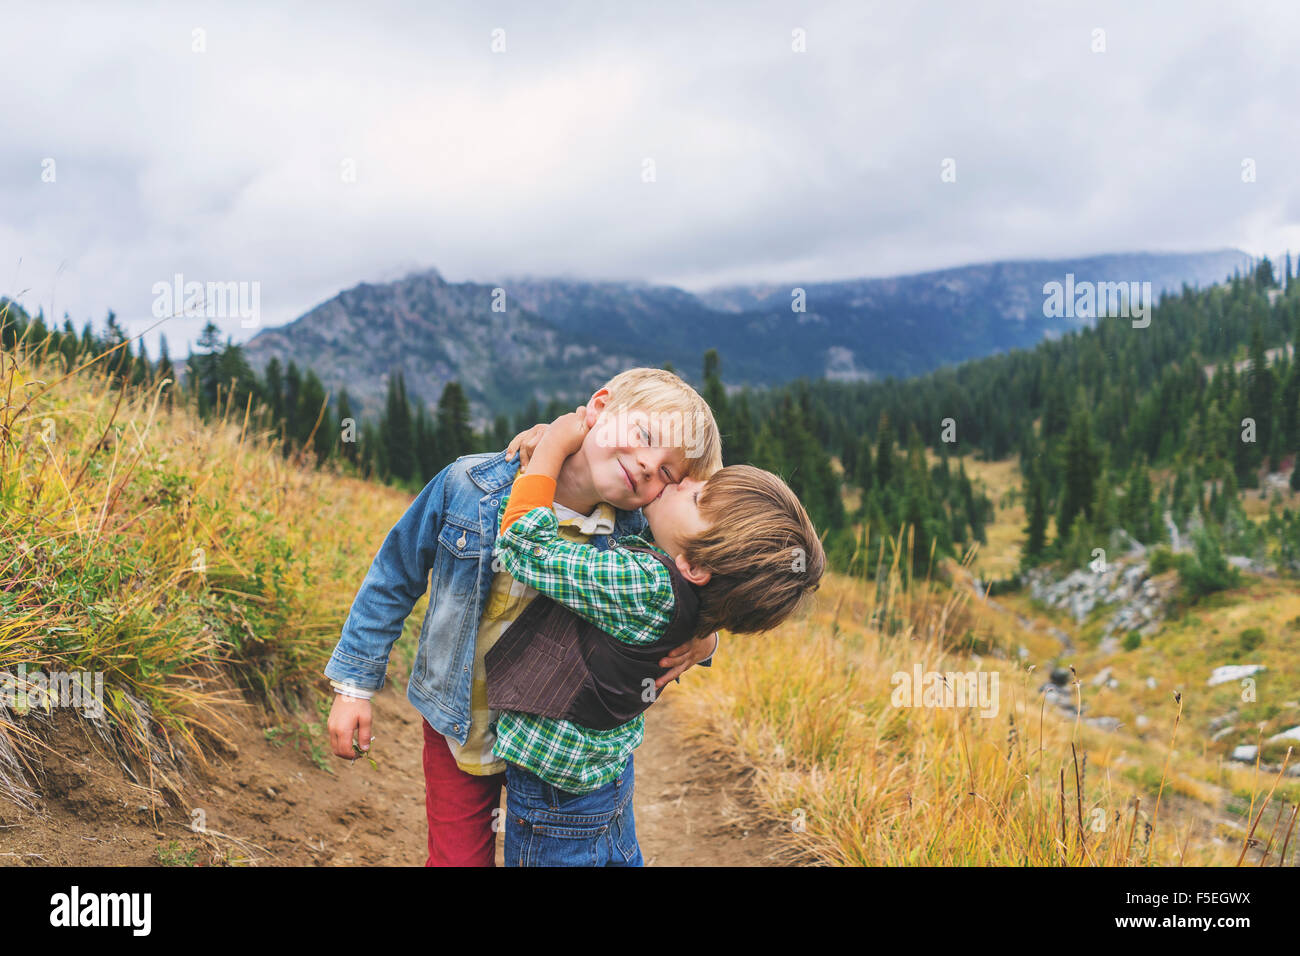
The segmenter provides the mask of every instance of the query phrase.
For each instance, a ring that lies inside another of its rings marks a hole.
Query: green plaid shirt
[[[497,553],[509,574],[557,601],[621,641],[632,644],[652,643],[666,632],[676,607],[671,578],[662,564],[650,555],[630,552],[619,546],[655,547],[637,536],[629,536],[607,551],[561,538],[553,510],[536,507],[497,537]],[[569,721],[503,710],[498,717],[495,754],[563,790],[576,793],[592,792],[614,780],[643,739],[644,715],[607,731],[592,730]],[[502,515],[508,500],[501,501]]]

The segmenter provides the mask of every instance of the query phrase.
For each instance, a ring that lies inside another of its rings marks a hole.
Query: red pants
[[[425,775],[429,855],[425,866],[495,866],[495,836],[493,811],[499,808],[505,773],[478,777],[459,769],[444,736],[433,729],[426,720],[423,724],[424,733],[423,766]]]

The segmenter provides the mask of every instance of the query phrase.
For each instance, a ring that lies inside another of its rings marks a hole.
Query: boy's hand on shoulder
[[[510,442],[506,450],[506,460],[511,462],[518,453],[520,462],[520,472],[525,471],[543,436],[550,426],[544,423],[538,423],[531,428],[516,435]]]
[[[579,406],[575,411],[560,416],[546,428],[532,457],[534,473],[556,475],[564,461],[580,449],[596,416],[594,410],[590,413],[585,406]]]
[[[542,440],[552,442],[555,447],[569,455],[575,453],[582,445],[594,419],[594,413],[590,416],[585,406],[578,406],[574,412],[559,416],[548,428]]]
[[[715,632],[680,645],[659,661],[659,665],[669,669],[655,683],[656,690],[660,690],[669,682],[676,679],[692,666],[707,659],[715,653],[721,636]]]

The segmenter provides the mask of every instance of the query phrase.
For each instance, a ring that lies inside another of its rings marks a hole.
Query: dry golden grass
[[[409,503],[406,494],[285,459],[276,443],[252,431],[246,409],[229,409],[220,423],[202,423],[179,396],[171,409],[168,383],[120,390],[108,384],[96,365],[67,377],[59,356],[48,363],[20,352],[0,352],[0,670],[26,669],[103,672],[107,714],[133,757],[147,763],[149,752],[182,750],[202,760],[204,734],[220,738],[244,690],[274,709],[320,686],[321,671],[376,544]],[[0,743],[19,753],[36,743],[19,718],[0,710]]]
[[[782,829],[793,859],[846,865],[1232,865],[1242,851],[1245,831],[1239,821],[1202,807],[1222,798],[1224,791],[1201,780],[1199,758],[1190,761],[1180,705],[1166,689],[1163,701],[1150,701],[1151,740],[1135,751],[1122,736],[1103,732],[1046,707],[1039,692],[1045,665],[1031,671],[1014,662],[1027,634],[1005,629],[1006,614],[993,615],[965,592],[926,581],[904,593],[892,568],[882,585],[831,574],[811,614],[766,636],[729,638],[717,666],[691,683],[679,704],[698,734],[738,768],[751,768],[766,823]],[[983,717],[974,708],[895,707],[891,677],[918,667],[925,671],[999,673],[997,715]],[[1266,827],[1291,811],[1265,799],[1271,780],[1256,780],[1247,785],[1246,821],[1267,805]],[[958,653],[973,633],[986,650],[981,658]],[[1288,823],[1282,819],[1268,862],[1275,864]],[[1026,661],[1041,661],[1050,646],[1042,644]],[[1252,846],[1247,863],[1257,864],[1263,846]],[[1074,689],[1083,701],[1094,692],[1086,683]]]

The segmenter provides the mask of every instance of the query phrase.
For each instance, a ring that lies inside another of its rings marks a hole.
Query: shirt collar
[[[555,501],[553,506],[558,523],[562,527],[572,527],[585,535],[608,535],[614,531],[616,514],[614,507],[604,502],[599,502],[589,515],[583,515]]]

